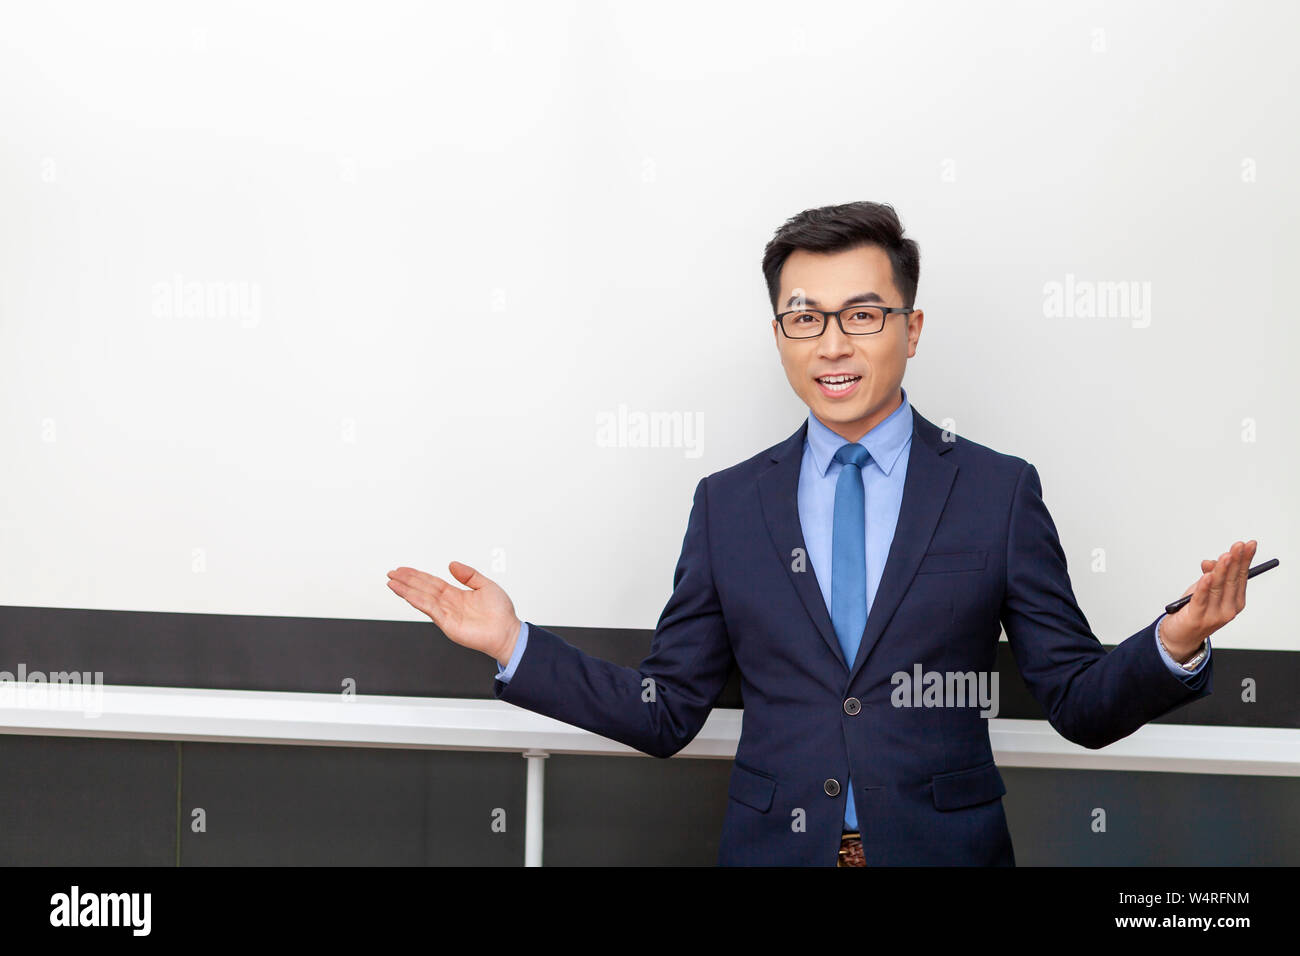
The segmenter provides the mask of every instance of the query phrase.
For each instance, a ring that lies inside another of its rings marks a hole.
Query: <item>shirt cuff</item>
[[[1161,621],[1168,615],[1163,613],[1156,621],[1155,637],[1158,651],[1169,670],[1177,677],[1186,679],[1193,678],[1200,673],[1209,661],[1211,652],[1210,641],[1206,639],[1206,655],[1194,670],[1188,670],[1172,659],[1161,642],[1159,629]]]
[[[513,676],[526,646],[528,631],[528,624],[525,620],[521,625],[512,655],[506,667],[502,668],[498,661],[496,679],[508,683]]]

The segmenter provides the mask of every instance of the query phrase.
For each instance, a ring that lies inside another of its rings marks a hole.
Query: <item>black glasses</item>
[[[785,336],[789,338],[810,338],[820,336],[828,325],[830,316],[835,316],[842,332],[848,335],[862,335],[878,333],[882,330],[886,316],[893,313],[909,314],[917,310],[912,308],[869,306],[851,306],[834,313],[815,309],[803,309],[784,312],[775,315]]]

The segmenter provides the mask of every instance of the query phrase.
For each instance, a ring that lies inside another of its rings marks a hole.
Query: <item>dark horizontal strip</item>
[[[431,623],[344,619],[0,606],[0,670],[16,675],[21,663],[28,671],[102,673],[105,684],[222,689],[338,693],[350,678],[359,694],[491,699],[495,661],[451,642]],[[1214,693],[1162,717],[1158,723],[1300,728],[1297,690],[1300,686],[1300,652],[1214,649]],[[645,629],[587,628],[543,625],[585,652],[621,665],[636,667],[649,651],[654,631]],[[1045,719],[1044,713],[1021,680],[1008,644],[998,647],[1000,718]],[[734,671],[716,706],[742,707],[739,677]],[[1257,701],[1242,701],[1243,680],[1254,681]]]

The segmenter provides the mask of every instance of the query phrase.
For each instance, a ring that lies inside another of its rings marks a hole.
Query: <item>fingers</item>
[[[1240,542],[1235,542],[1230,549],[1224,570],[1221,590],[1218,597],[1217,613],[1220,619],[1229,620],[1236,614],[1236,586],[1239,569],[1242,563],[1242,556],[1244,545]]]
[[[1185,609],[1187,624],[1206,628],[1211,633],[1234,619],[1245,606],[1245,592],[1248,573],[1259,544],[1253,539],[1247,542],[1238,541],[1216,559],[1202,559],[1201,564],[1202,575],[1185,593],[1190,599]]]
[[[1192,611],[1191,615],[1196,621],[1216,622],[1221,614],[1226,577],[1229,570],[1232,553],[1231,549],[1215,559],[1205,559],[1201,560],[1202,576],[1191,588],[1192,597],[1186,610]]]
[[[445,595],[448,590],[460,592],[447,582],[433,575],[408,567],[401,567],[388,572],[388,587],[418,610],[426,614],[441,629],[445,631],[444,621],[448,610],[445,603]]]
[[[1228,593],[1239,558],[1239,542],[1236,542],[1218,560],[1215,568],[1211,573],[1207,611],[1213,620],[1217,622],[1230,618],[1230,614],[1225,617],[1225,612],[1228,602]]]
[[[485,584],[489,583],[489,579],[472,567],[460,562],[452,561],[449,565],[449,569],[457,581],[475,590],[482,588]]]
[[[418,610],[426,614],[439,628],[443,628],[442,617],[442,609],[437,602],[436,598],[427,592],[414,588],[391,576],[391,571],[388,587]]]
[[[408,567],[401,567],[388,572],[388,578],[396,580],[406,585],[428,593],[436,597],[441,596],[443,591],[451,586],[449,583],[433,575]]]
[[[1231,550],[1219,556],[1215,563],[1215,567],[1211,570],[1207,598],[1211,610],[1217,607],[1223,587],[1224,578],[1231,555]]]
[[[1208,592],[1207,612],[1216,622],[1225,623],[1233,619],[1244,607],[1246,582],[1251,560],[1257,548],[1257,542],[1253,540],[1248,543],[1237,541],[1219,558],[1210,574],[1211,580]]]
[[[408,567],[401,567],[388,572],[391,587],[395,581],[414,592],[422,593],[432,600],[443,601],[449,596],[446,592],[465,593],[439,577]],[[448,567],[456,580],[472,589],[477,590],[492,582],[475,569],[461,562],[451,561]]]
[[[1244,597],[1244,576],[1248,569],[1249,548],[1246,543],[1239,541],[1233,544],[1231,562],[1225,576],[1222,610],[1227,620],[1231,620],[1240,610],[1239,599]]]
[[[1212,567],[1203,572],[1189,590],[1191,597],[1186,609],[1191,612],[1189,616],[1198,621],[1205,616],[1209,607],[1210,593],[1209,589],[1212,578]],[[1212,566],[1215,562],[1202,562]]]
[[[444,618],[456,609],[455,601],[462,595],[469,593],[434,575],[412,568],[403,566],[388,572],[388,587],[409,603],[430,617],[439,628],[445,631]],[[478,589],[489,583],[489,579],[470,566],[453,560],[449,565],[450,572],[457,580],[473,589]]]
[[[1250,566],[1257,550],[1257,541],[1252,539],[1245,544],[1242,553],[1242,559],[1235,578],[1234,599],[1234,607],[1237,614],[1244,609],[1245,602],[1247,578]]]

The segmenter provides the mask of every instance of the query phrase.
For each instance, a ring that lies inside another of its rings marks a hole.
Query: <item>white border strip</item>
[[[0,733],[88,737],[302,745],[385,747],[575,754],[638,755],[639,751],[597,735],[498,700],[321,694],[98,685],[81,686],[0,682]],[[1066,741],[1044,720],[992,719],[989,732],[996,762],[1008,766],[1284,776],[1300,776],[1300,729],[1151,724],[1102,750],[1090,750]],[[744,712],[733,709],[714,709],[698,736],[680,754],[689,758],[732,758],[735,754]]]

